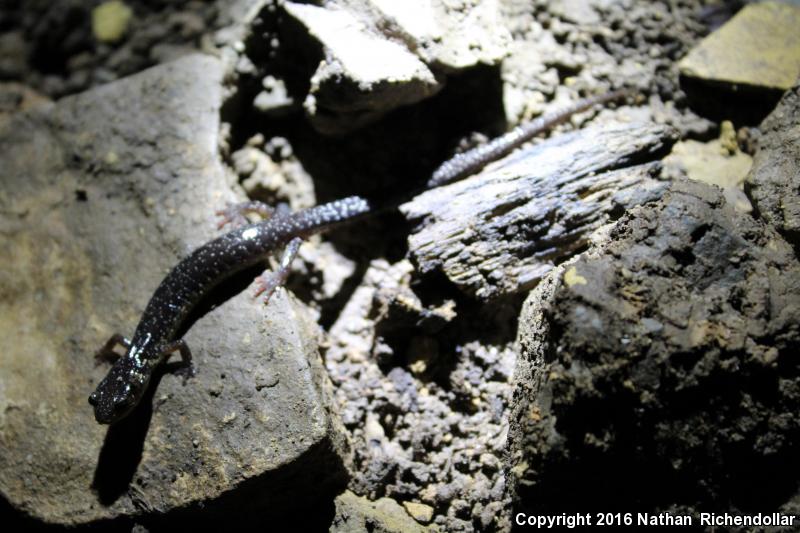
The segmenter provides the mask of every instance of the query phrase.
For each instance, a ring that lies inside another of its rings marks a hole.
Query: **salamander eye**
[[[88,401],[90,405],[95,406],[98,404],[99,398],[96,392],[94,392],[88,397]]]
[[[123,395],[116,396],[114,399],[114,410],[122,410],[128,407],[133,404],[133,396],[130,392],[130,390],[127,386]]]

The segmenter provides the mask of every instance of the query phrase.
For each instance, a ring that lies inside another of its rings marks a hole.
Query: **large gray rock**
[[[439,270],[464,291],[482,299],[529,289],[556,264],[585,247],[592,232],[628,208],[659,196],[666,184],[658,179],[657,164],[636,164],[653,158],[652,154],[665,151],[674,141],[677,133],[671,128],[657,124],[617,122],[598,126],[551,138],[540,144],[519,152],[465,180],[427,191],[400,207],[406,218],[419,224],[409,238],[410,255],[422,273]]]
[[[154,383],[154,398],[144,398],[144,408],[115,427],[97,425],[86,397],[109,368],[95,362],[93,355],[114,331],[130,335],[153,289],[179,257],[216,234],[214,210],[235,199],[217,153],[223,70],[217,59],[193,56],[15,117],[0,126],[0,157],[4,174],[0,191],[0,231],[3,235],[0,278],[0,492],[13,506],[49,523],[74,524],[202,506],[213,509],[217,498],[248,492],[237,508],[258,507],[261,514],[277,513],[293,503],[304,503],[341,480],[345,446],[329,401],[328,385],[317,351],[315,327],[302,307],[280,291],[266,308],[246,291],[225,300],[250,281],[245,277],[214,300],[218,306],[199,318],[185,337],[195,356],[197,375],[183,384],[181,378],[168,372]]]
[[[787,91],[775,110],[764,121],[760,127],[762,134],[752,168],[746,182],[746,189],[759,215],[779,231],[797,248],[800,244],[800,125],[800,80],[793,88]]]
[[[797,355],[800,341],[800,266],[789,245],[772,228],[726,205],[721,190],[701,183],[678,181],[660,201],[634,208],[612,227],[603,241],[550,275],[529,295],[520,318],[515,398],[509,437],[513,477],[524,507],[541,513],[561,508],[566,497],[574,508],[615,508],[621,501],[643,511],[666,510],[693,515],[716,504],[717,511],[735,512],[756,505],[763,514],[780,510],[796,490],[797,457],[794,446],[800,436],[800,384]]]

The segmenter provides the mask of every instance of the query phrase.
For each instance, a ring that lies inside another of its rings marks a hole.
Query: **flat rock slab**
[[[791,90],[787,91],[776,108],[764,121],[760,126],[762,134],[752,168],[746,182],[746,190],[759,214],[763,218],[785,236],[796,248],[800,247],[800,81]]]
[[[245,277],[217,298],[215,308],[198,318],[185,337],[195,357],[197,376],[184,382],[169,371],[151,385],[155,395],[128,419],[110,428],[96,424],[86,398],[109,368],[95,363],[93,355],[113,332],[131,334],[153,289],[181,255],[217,234],[213,212],[234,199],[217,152],[223,69],[217,60],[202,55],[190,57],[14,117],[0,127],[0,160],[4,161],[0,197],[0,419],[0,492],[13,506],[47,522],[73,525],[121,516],[156,515],[178,508],[196,510],[199,503],[212,510],[220,497],[252,491],[244,500],[264,514],[308,499],[342,477],[343,440],[329,409],[328,391],[316,344],[316,326],[307,320],[304,310],[280,292],[266,308],[246,291],[227,300],[251,281]]]
[[[422,273],[439,270],[464,291],[482,300],[529,289],[556,264],[566,259],[587,245],[590,234],[628,208],[659,196],[667,184],[658,180],[658,164],[645,162],[669,148],[676,139],[676,132],[667,126],[645,123],[616,122],[599,125],[556,137],[519,152],[465,180],[425,192],[399,208],[417,226],[409,238],[410,255]]]
[[[798,460],[794,446],[800,436],[800,384],[797,355],[800,351],[800,266],[790,246],[774,229],[726,205],[721,190],[701,183],[678,180],[661,200],[633,209],[610,229],[607,239],[547,277],[527,299],[520,320],[515,400],[509,443],[517,465],[512,469],[526,500],[543,510],[560,508],[568,497],[572,508],[603,509],[621,501],[630,502],[640,511],[676,509],[693,516],[712,505],[719,512],[756,508],[764,514],[776,511],[795,494]]]
[[[732,85],[742,85],[772,89],[786,90],[792,87],[800,72],[800,34],[797,30],[800,25],[800,6],[774,2],[762,2],[748,5],[722,27],[705,38],[680,62],[679,67],[683,75],[701,80]]]

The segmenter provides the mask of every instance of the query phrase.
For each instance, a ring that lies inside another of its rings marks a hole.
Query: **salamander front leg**
[[[270,218],[275,212],[276,209],[260,201],[249,201],[230,205],[224,209],[216,211],[216,215],[220,216],[221,220],[218,224],[218,229],[222,229],[225,225],[230,224],[234,227],[242,226],[249,224],[246,214],[258,214],[264,219]]]
[[[124,347],[126,352],[130,347],[130,340],[120,334],[114,334],[109,339],[95,354],[96,363],[103,361],[114,361],[122,356],[113,350],[117,345]]]
[[[274,291],[279,287],[284,285],[289,275],[292,263],[296,257],[303,240],[298,237],[294,237],[286,246],[278,268],[274,272],[266,271],[259,276],[256,280],[257,286],[254,298],[264,293],[264,303],[267,304]]]
[[[162,354],[167,358],[176,351],[179,351],[183,366],[183,367],[176,372],[182,375],[185,383],[189,377],[193,377],[195,373],[194,367],[192,363],[192,356],[189,347],[183,339],[179,339],[166,345],[162,350]]]

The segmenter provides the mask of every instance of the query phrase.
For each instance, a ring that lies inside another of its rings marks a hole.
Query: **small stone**
[[[335,498],[335,515],[328,530],[333,533],[359,533],[365,531],[372,531],[388,533],[422,533],[428,530],[411,519],[395,499],[387,498],[381,498],[375,501],[371,501],[348,490]]]
[[[729,121],[724,121],[721,128],[720,137],[705,143],[693,140],[682,141],[675,144],[672,151],[664,160],[666,171],[675,175],[684,175],[690,179],[718,186],[723,189],[727,201],[741,212],[750,212],[752,207],[743,190],[745,180],[752,165],[752,157],[738,150],[733,127]]]
[[[256,109],[263,112],[278,116],[287,114],[295,108],[295,100],[290,96],[284,81],[271,76],[268,76],[263,79],[262,84],[264,88],[256,97],[253,104]]]
[[[408,350],[409,370],[417,377],[425,375],[429,370],[433,363],[438,359],[439,351],[439,343],[434,337],[417,335],[410,338]]]
[[[577,284],[581,284],[585,285],[587,282],[586,278],[585,278],[579,274],[574,266],[568,269],[565,273],[564,278],[564,282],[569,286]]]
[[[425,504],[413,502],[403,502],[403,505],[408,513],[417,521],[423,524],[429,524],[433,517],[433,508]]]
[[[551,3],[550,10],[555,14],[566,20],[582,25],[587,25],[598,24],[602,20],[597,11],[594,4],[601,2],[582,0],[556,0]]]
[[[130,22],[133,16],[133,10],[123,2],[119,0],[112,0],[103,3],[96,7],[92,12],[92,27],[93,33],[97,41],[107,43],[114,43],[119,41],[127,33]]]

